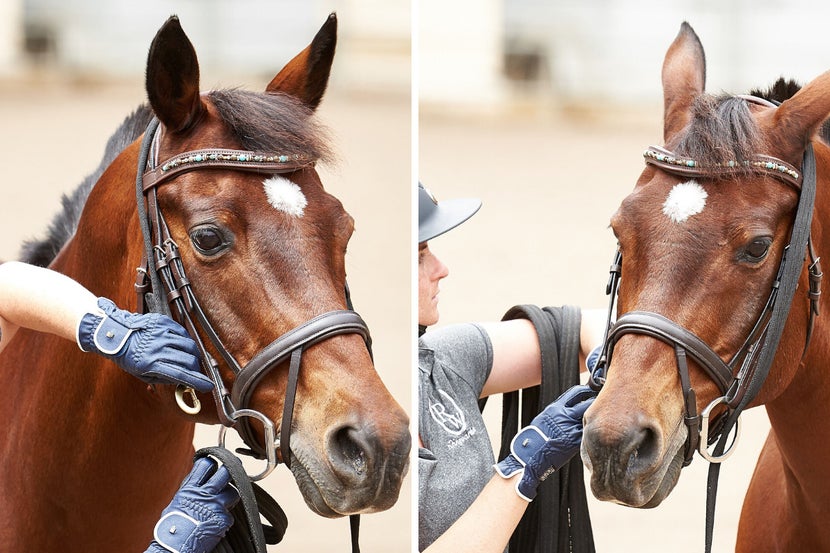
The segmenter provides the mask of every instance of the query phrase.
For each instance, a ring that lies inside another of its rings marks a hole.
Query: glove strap
[[[497,473],[504,479],[508,479],[521,472],[524,470],[524,465],[513,456],[509,455],[501,461],[495,464],[494,467]]]
[[[550,439],[535,425],[528,425],[515,435],[510,446],[511,455],[520,462],[522,466],[526,466],[532,456],[538,452]]]
[[[103,310],[99,308],[94,311],[87,312],[81,318],[76,326],[76,343],[81,351],[88,352],[94,350],[94,342],[90,339],[106,315]]]
[[[115,355],[121,351],[125,345],[133,330],[124,326],[105,315],[97,327],[93,335],[93,341],[97,349],[102,353],[106,355]]]
[[[510,445],[510,454],[495,466],[497,473],[504,478],[509,478],[521,472],[520,477],[516,483],[515,489],[520,498],[530,503],[536,495],[535,491],[539,481],[534,477],[535,471],[526,469],[528,464],[533,456],[550,440],[536,425],[528,425],[520,430],[514,437]]]
[[[190,537],[194,534],[200,524],[201,523],[181,511],[173,511],[161,517],[154,529],[154,540],[163,548],[173,553],[181,553],[182,548]]]

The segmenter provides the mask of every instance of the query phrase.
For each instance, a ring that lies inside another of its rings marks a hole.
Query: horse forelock
[[[153,115],[148,105],[139,106],[132,114],[128,115],[109,139],[99,166],[80,183],[71,193],[62,195],[61,201],[62,209],[53,218],[48,227],[45,238],[28,240],[22,244],[19,259],[28,263],[45,267],[53,261],[63,246],[75,233],[85,204],[92,189],[105,170],[125,148],[137,139],[145,130]]]
[[[325,162],[334,160],[327,131],[317,120],[313,110],[292,97],[281,93],[260,93],[239,89],[224,89],[210,92],[206,95],[215,107],[220,117],[240,142],[243,149],[278,154],[303,154],[313,159]]]
[[[673,140],[674,144],[668,145],[679,155],[696,160],[702,165],[712,165],[729,161],[737,161],[748,160],[758,154],[775,155],[767,150],[765,139],[752,116],[745,100],[737,96],[727,95],[716,96],[705,94],[698,97],[693,104],[689,124],[680,135]],[[781,103],[790,99],[801,89],[801,85],[792,79],[780,78],[767,89],[752,89],[750,95],[774,102]],[[830,145],[830,118],[819,127],[819,138]],[[757,172],[751,167],[744,167],[744,173]]]
[[[715,96],[703,94],[696,99],[691,109],[690,122],[676,141],[674,149],[678,155],[694,160],[703,166],[710,166],[732,161],[740,161],[752,159],[762,150],[763,138],[745,101],[741,98],[729,95]]]

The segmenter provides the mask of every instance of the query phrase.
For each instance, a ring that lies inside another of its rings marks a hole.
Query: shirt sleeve
[[[453,373],[465,382],[480,395],[482,389],[492,369],[493,359],[492,344],[486,332],[480,325],[470,323],[447,326],[427,332],[421,339],[420,347],[432,351],[434,358],[434,363],[441,366],[444,371]]]

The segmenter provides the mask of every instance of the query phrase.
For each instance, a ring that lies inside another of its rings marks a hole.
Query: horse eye
[[[771,243],[771,239],[767,238],[758,238],[754,240],[747,246],[745,252],[750,261],[760,261],[767,256]]]
[[[221,232],[216,227],[210,226],[202,226],[194,229],[190,232],[190,237],[191,241],[197,250],[204,255],[212,256],[217,254],[229,245],[224,239]]]

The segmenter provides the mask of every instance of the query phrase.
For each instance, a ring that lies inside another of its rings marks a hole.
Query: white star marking
[[[263,185],[269,203],[278,210],[296,217],[302,217],[304,210],[307,205],[307,200],[299,186],[287,179],[279,175],[275,175],[264,181]]]
[[[673,187],[663,205],[662,212],[671,219],[674,223],[682,223],[692,216],[702,212],[706,204],[706,200],[708,196],[707,192],[693,179],[687,182],[678,184]]]

